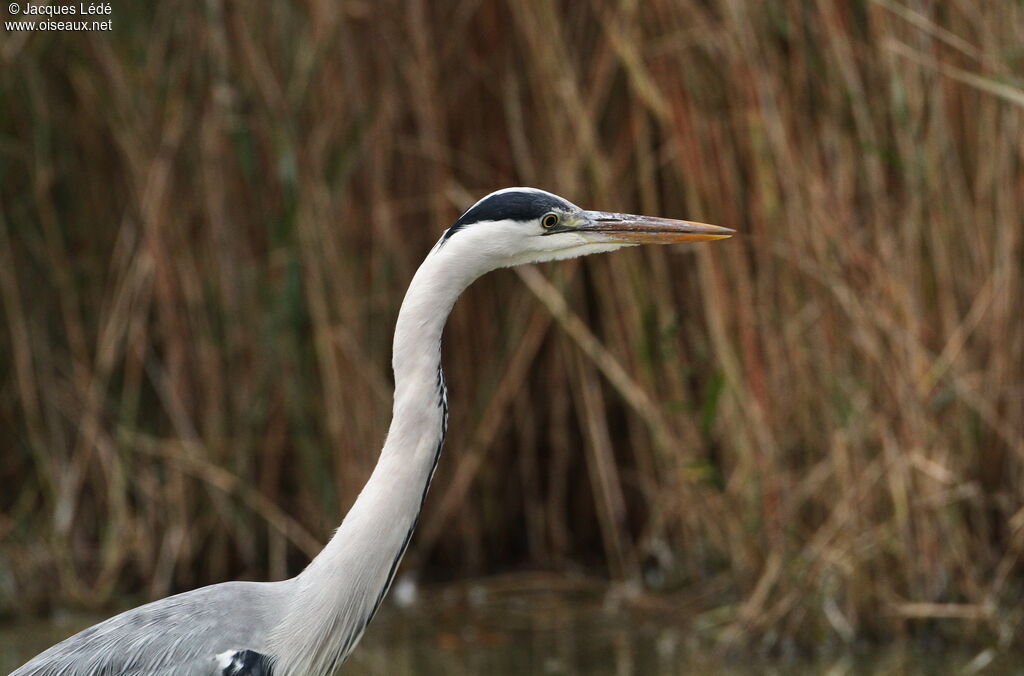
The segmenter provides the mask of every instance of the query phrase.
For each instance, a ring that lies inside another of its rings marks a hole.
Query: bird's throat
[[[447,427],[447,394],[441,370],[441,337],[446,319],[458,296],[473,279],[447,268],[441,258],[430,255],[420,267],[404,299],[396,325],[393,359],[395,390],[392,421],[376,467],[330,542],[302,573],[288,583],[294,585],[294,601],[273,634],[272,645],[278,658],[278,669],[288,674],[329,674],[349,655],[386,595],[409,544],[439,458]]]

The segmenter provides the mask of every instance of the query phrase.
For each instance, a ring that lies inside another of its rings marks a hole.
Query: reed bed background
[[[649,1],[580,3],[444,1],[247,3],[201,2],[113,3],[113,33],[5,33],[0,48],[0,439],[0,608],[9,615],[65,606],[111,607],[229,578],[280,578],[299,571],[349,507],[372,468],[390,418],[390,333],[404,290],[422,256],[462,209],[493,188],[520,184],[541,186],[590,207],[690,218],[735,227],[742,235],[703,247],[652,249],[493,274],[477,283],[456,306],[445,338],[451,409],[449,442],[402,573],[435,582],[528,569],[619,582],[720,639],[771,648],[934,634],[1008,644],[1020,642],[1024,585],[1024,324],[1021,320],[1024,219],[1024,6],[1016,2]]]

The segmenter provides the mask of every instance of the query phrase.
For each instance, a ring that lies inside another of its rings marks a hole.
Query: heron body
[[[395,386],[392,421],[378,463],[356,501],[327,545],[297,577],[277,582],[228,582],[190,591],[135,608],[87,629],[50,648],[14,672],[11,676],[321,676],[335,673],[357,643],[386,595],[413,532],[444,443],[448,414],[447,394],[441,367],[441,338],[446,319],[460,293],[479,276],[496,268],[586,255],[638,244],[718,239],[730,236],[729,229],[689,222],[583,210],[557,195],[531,188],[509,188],[488,195],[464,213],[440,238],[413,277],[397,319],[392,353]]]

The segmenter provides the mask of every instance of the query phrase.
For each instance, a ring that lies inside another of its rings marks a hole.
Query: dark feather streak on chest
[[[230,664],[223,668],[221,672],[222,676],[273,676],[273,670],[271,660],[268,656],[251,650],[239,650],[232,655]]]

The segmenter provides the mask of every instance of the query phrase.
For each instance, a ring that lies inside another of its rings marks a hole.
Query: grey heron
[[[447,392],[441,368],[441,333],[457,297],[479,276],[498,268],[606,252],[632,245],[723,239],[734,231],[701,223],[581,209],[565,199],[539,189],[519,187],[492,192],[467,210],[439,239],[416,272],[404,298],[395,327],[392,364],[395,383],[392,420],[379,460],[367,483],[327,545],[297,577],[277,582],[227,582],[189,591],[133,609],[86,629],[45,651],[14,672],[12,676],[158,675],[193,676],[304,676],[333,674],[354,648],[385,597],[414,530],[445,439],[448,414]]]

